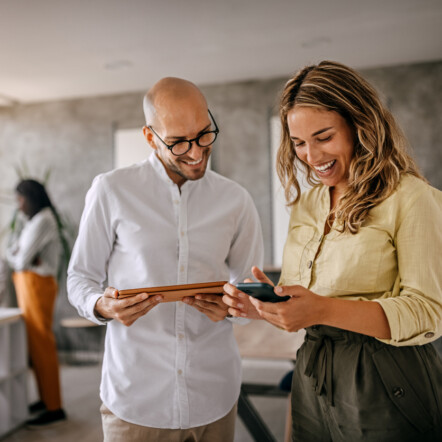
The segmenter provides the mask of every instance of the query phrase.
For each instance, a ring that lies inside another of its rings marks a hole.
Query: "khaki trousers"
[[[234,438],[234,431],[237,412],[237,403],[226,416],[214,422],[207,425],[186,429],[165,429],[146,427],[126,422],[115,416],[103,403],[100,409],[102,420],[104,437],[104,442],[208,442],[233,442]]]
[[[31,363],[34,370],[40,397],[45,404],[48,410],[56,410],[61,408],[61,400],[58,359],[55,339],[52,329],[52,324],[55,301],[58,287],[54,277],[50,276],[44,277],[30,271],[14,272],[12,276],[16,292],[18,304],[23,313],[27,331],[28,346]]]

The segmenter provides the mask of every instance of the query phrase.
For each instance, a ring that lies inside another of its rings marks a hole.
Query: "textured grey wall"
[[[116,128],[134,128],[143,126],[142,101],[143,91],[137,93],[18,106],[0,109],[0,190],[3,194],[13,188],[18,178],[12,166],[24,160],[35,177],[41,179],[46,168],[53,170],[48,185],[52,199],[61,212],[68,217],[73,225],[77,225],[83,208],[85,194],[94,176],[113,167],[113,134]],[[202,87],[222,132],[213,151],[213,168],[222,174],[242,184],[251,193],[260,214],[265,240],[266,263],[271,264],[271,209],[269,127],[269,116],[276,113],[279,94],[285,82],[287,78],[264,81],[254,81]],[[442,102],[442,61],[431,63],[368,70],[363,73],[381,92],[406,133],[424,174],[435,187],[442,189],[442,138],[441,134]],[[71,347],[76,338],[68,335],[58,327],[60,319],[75,313],[66,298],[65,290],[61,287],[55,322],[57,334],[62,347]],[[0,229],[4,229],[11,217],[13,205],[1,204]]]

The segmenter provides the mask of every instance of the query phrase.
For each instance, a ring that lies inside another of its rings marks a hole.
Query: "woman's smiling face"
[[[342,194],[347,186],[350,165],[354,151],[355,138],[352,129],[343,117],[336,112],[310,107],[297,106],[287,113],[287,122],[291,138],[298,158],[309,166],[315,173],[323,184],[335,190],[338,194]]]

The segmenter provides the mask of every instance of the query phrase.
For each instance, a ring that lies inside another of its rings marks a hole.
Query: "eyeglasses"
[[[215,130],[211,131],[207,131],[202,133],[196,137],[192,139],[181,140],[169,145],[156,133],[152,126],[147,126],[168,149],[176,156],[180,156],[186,154],[191,148],[194,141],[197,145],[201,147],[208,147],[216,140],[219,130],[215,120],[210,111],[211,110],[207,110],[210,116],[215,127]]]

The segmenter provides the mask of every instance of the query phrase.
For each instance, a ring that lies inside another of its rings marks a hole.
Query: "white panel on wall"
[[[276,170],[276,156],[279,146],[281,134],[281,125],[278,115],[271,118],[270,122],[271,146],[271,173],[272,177],[271,181],[272,191],[272,240],[273,266],[277,268],[281,268],[282,262],[283,250],[287,235],[290,216],[290,209],[286,205],[284,191],[278,177]],[[302,193],[310,187],[305,180],[304,175],[299,175],[299,180]]]
[[[122,130],[117,130],[114,135],[114,162],[113,164],[114,168],[119,168],[128,166],[140,162],[149,157],[153,150],[147,142],[143,134],[141,129],[126,129]],[[211,156],[208,163],[208,169],[211,169]]]
[[[144,160],[151,154],[152,150],[145,138],[141,129],[137,128],[138,129],[131,129],[117,130],[114,135],[114,168],[126,167]]]

